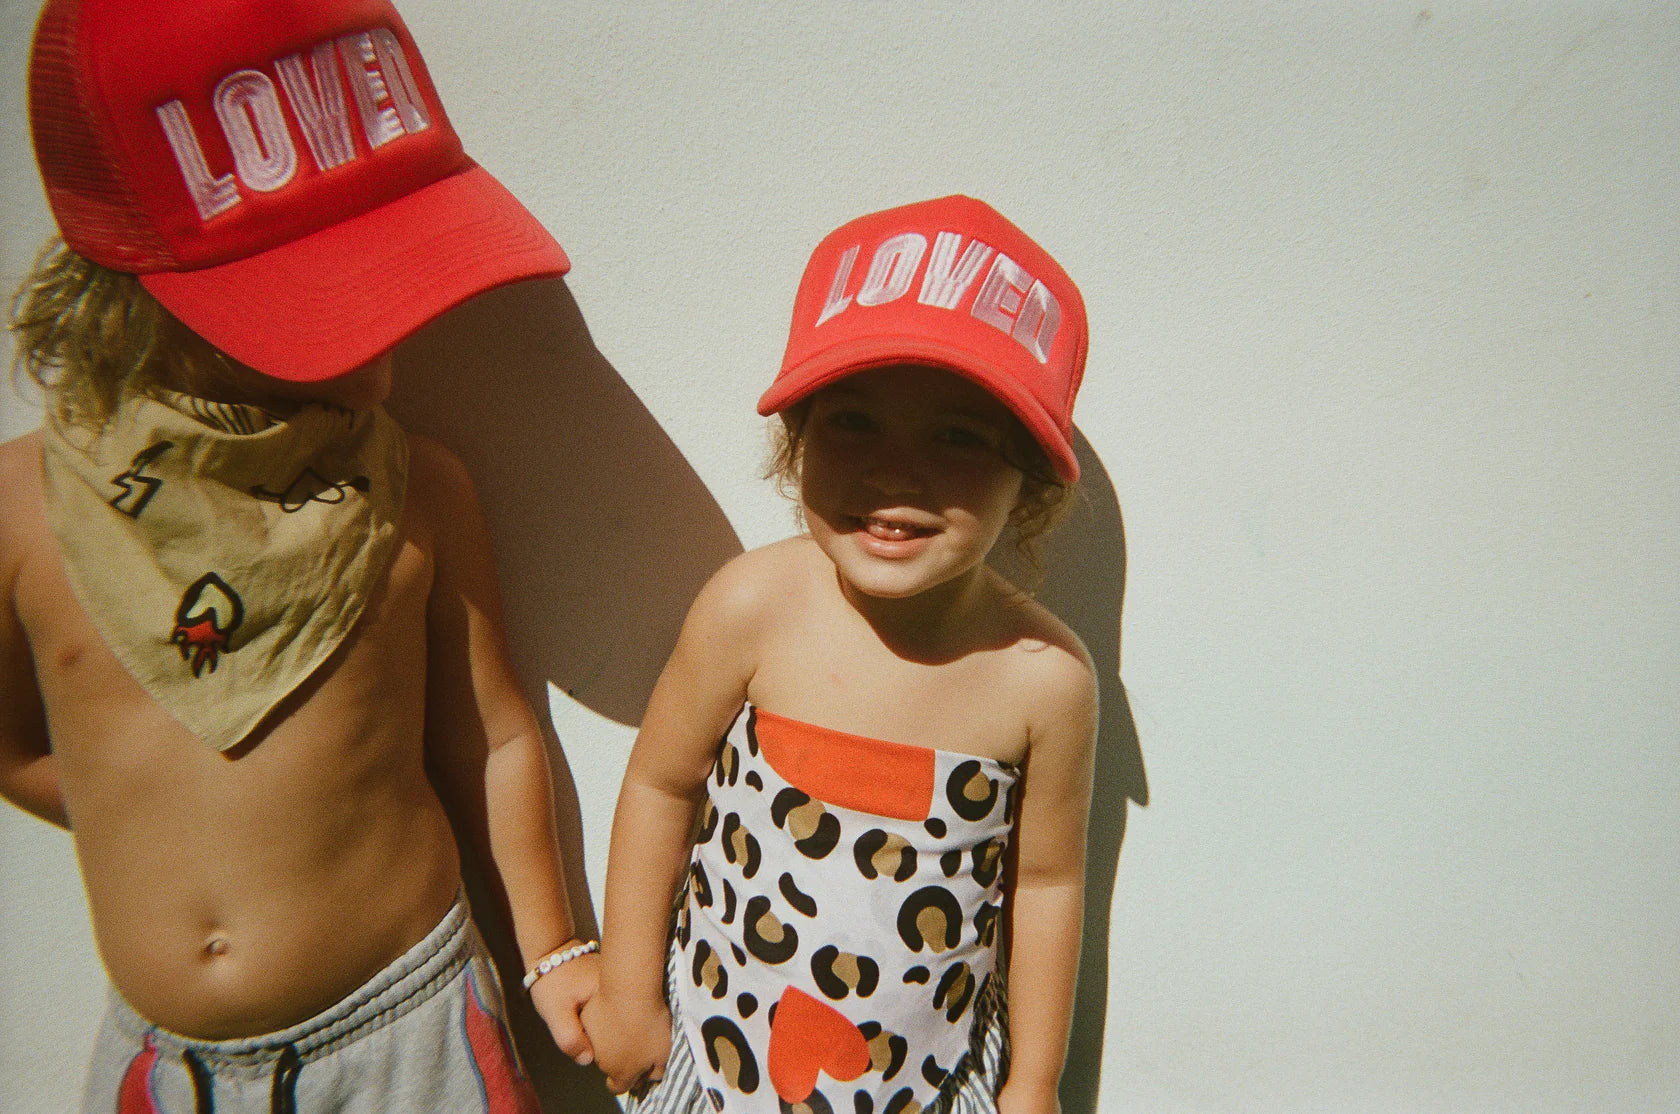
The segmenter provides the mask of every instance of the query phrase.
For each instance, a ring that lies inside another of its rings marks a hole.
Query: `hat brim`
[[[143,285],[177,318],[228,356],[267,375],[292,382],[314,382],[335,378],[381,355],[425,323],[480,292],[515,281],[566,274],[571,264],[560,245],[508,190],[482,168],[474,165],[382,206],[289,243],[233,262],[197,270],[156,272],[139,276]]]
[[[1043,405],[1013,377],[972,352],[912,335],[873,336],[830,346],[782,373],[758,401],[758,413],[767,416],[793,405],[817,391],[852,374],[882,366],[913,364],[938,367],[970,379],[1001,400],[1022,423],[1044,450],[1061,481],[1072,484],[1078,480],[1081,470],[1068,435],[1061,429]]]

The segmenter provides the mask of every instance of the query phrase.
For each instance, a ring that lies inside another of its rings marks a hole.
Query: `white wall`
[[[1077,415],[1097,481],[1086,523],[1063,549],[1081,576],[1051,584],[1112,663],[1120,568],[1126,568],[1124,698],[1110,681],[1090,963],[1068,1111],[1656,1111],[1680,1108],[1680,143],[1680,25],[1669,3],[858,3],[596,4],[406,0],[401,4],[467,146],[557,233],[576,263],[565,287],[493,298],[415,342],[403,407],[491,470],[524,450],[486,417],[440,422],[441,359],[485,343],[544,339],[545,313],[580,313],[598,354],[573,330],[555,340],[594,360],[584,395],[623,426],[577,418],[567,363],[527,344],[525,402],[553,422],[518,434],[603,465],[600,486],[542,504],[553,516],[517,530],[515,498],[491,493],[524,646],[553,654],[557,717],[577,785],[589,880],[599,894],[607,824],[638,691],[662,647],[609,621],[638,575],[573,564],[546,597],[535,589],[581,528],[610,553],[669,553],[703,534],[702,561],[788,533],[788,511],[755,473],[763,439],[751,404],[773,371],[805,253],[834,224],[875,208],[960,190],[986,198],[1044,243],[1081,285],[1092,315],[1091,363]],[[7,809],[0,817],[0,1110],[67,1109],[103,995],[66,837]],[[22,86],[32,4],[0,3],[0,278],[13,285],[49,224],[28,154]],[[612,477],[615,452],[657,462],[690,517]],[[0,435],[34,424],[31,402],[3,394]]]

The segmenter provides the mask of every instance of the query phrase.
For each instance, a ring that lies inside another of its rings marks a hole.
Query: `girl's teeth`
[[[900,524],[891,523],[871,518],[865,520],[866,528],[871,535],[885,540],[905,540],[916,536],[914,528]]]

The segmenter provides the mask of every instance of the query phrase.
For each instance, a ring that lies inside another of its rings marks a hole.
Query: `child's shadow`
[[[1101,684],[1100,723],[1088,840],[1082,956],[1068,1057],[1060,1089],[1065,1114],[1094,1114],[1097,1106],[1106,1019],[1110,917],[1119,856],[1126,829],[1129,802],[1148,805],[1148,787],[1136,726],[1120,674],[1120,632],[1126,574],[1126,548],[1120,505],[1108,474],[1083,434],[1075,430],[1075,449],[1082,469],[1077,501],[1067,520],[1043,540],[1045,575],[1036,597],[1080,635],[1092,657]],[[1029,943],[1013,962],[1032,964]],[[1016,569],[1006,553],[997,563],[1008,572]]]
[[[562,280],[517,283],[482,295],[418,332],[399,352],[397,393],[390,408],[407,428],[435,436],[464,458],[495,538],[511,653],[526,694],[546,726],[550,683],[602,716],[635,727],[692,599],[713,572],[743,549],[717,503],[662,428],[594,345],[576,301]],[[578,1114],[617,1114],[598,1071],[578,1068],[558,1052],[514,980],[508,995],[513,1033],[547,1110]],[[550,745],[561,840],[579,936],[595,935],[596,925],[585,877],[577,793],[563,754]],[[506,973],[518,970],[518,958],[494,917],[480,918]],[[494,901],[470,875],[469,888],[479,909]]]

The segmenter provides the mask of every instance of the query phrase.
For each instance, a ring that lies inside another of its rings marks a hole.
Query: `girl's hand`
[[[531,986],[530,997],[560,1050],[581,1066],[595,1062],[595,1051],[582,1023],[583,1010],[596,995],[599,986],[600,958],[598,954],[588,954],[566,962],[540,978]]]
[[[1062,1114],[1056,1086],[1040,1086],[1010,1079],[1005,1082],[997,1097],[997,1108],[1000,1114]]]
[[[670,1050],[672,1021],[667,1005],[662,998],[631,1000],[612,999],[603,993],[592,997],[582,1012],[583,1025],[595,1050],[597,1066],[605,1073],[609,1090],[616,1094],[622,1094],[641,1083],[662,1079]]]

